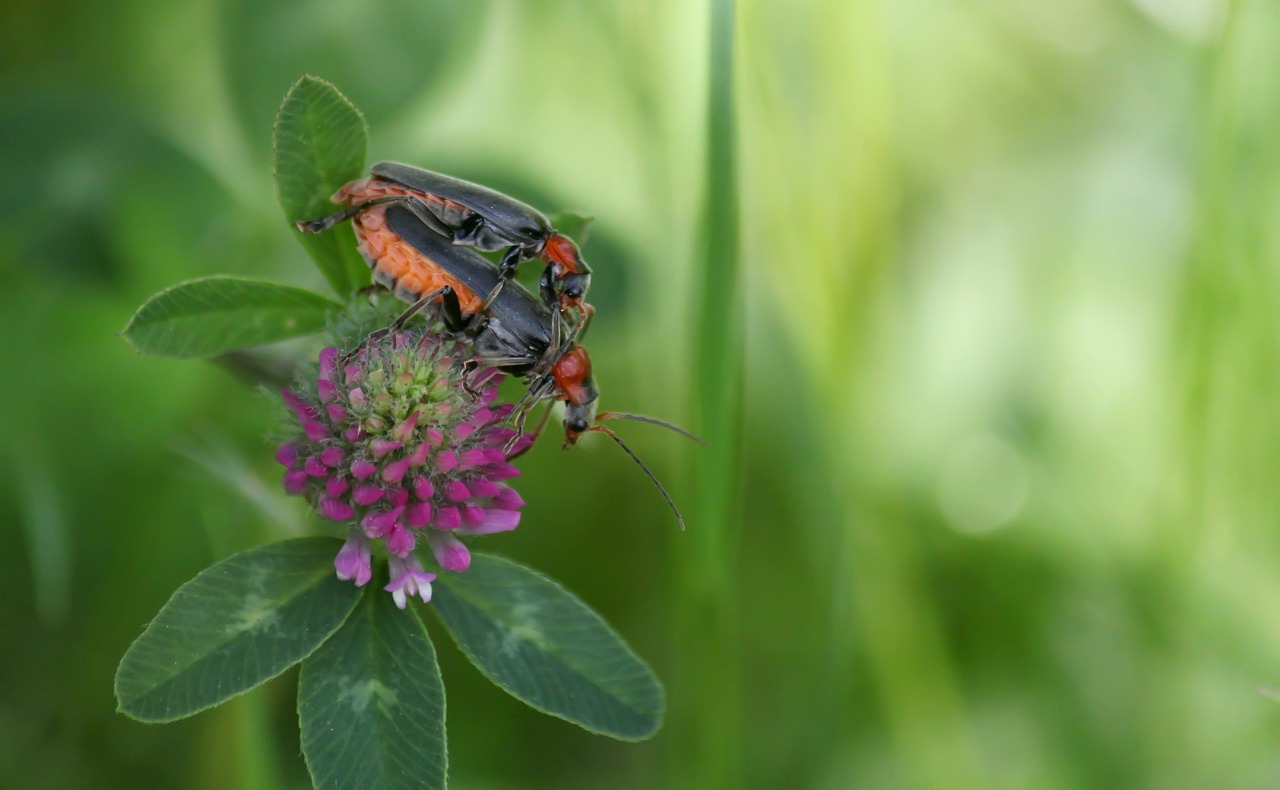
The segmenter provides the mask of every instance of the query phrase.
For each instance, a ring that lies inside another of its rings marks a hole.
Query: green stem
[[[696,788],[742,786],[742,755],[741,677],[732,537],[737,530],[741,481],[740,462],[743,368],[742,302],[739,285],[738,198],[733,64],[735,15],[735,0],[712,0],[706,174],[701,234],[704,262],[696,287],[700,294],[695,345],[696,394],[700,427],[708,444],[695,461],[698,492],[687,531],[675,545],[682,559],[674,611],[680,698],[672,699],[673,748],[680,750],[675,784]]]

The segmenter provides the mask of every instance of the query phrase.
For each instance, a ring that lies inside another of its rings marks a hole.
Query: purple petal
[[[344,437],[347,442],[352,443],[360,441],[364,436],[364,431],[360,426],[356,425],[348,428],[344,433]]]
[[[461,502],[471,497],[471,493],[467,486],[462,482],[457,480],[447,481],[444,492],[445,499],[451,502]]]
[[[413,528],[419,528],[427,526],[431,522],[432,508],[428,502],[415,502],[407,506],[404,515],[404,521],[407,526]]]
[[[359,366],[353,364],[344,366],[344,380],[345,384],[350,385],[357,383],[361,377],[361,370]]]
[[[366,535],[374,539],[385,537],[396,523],[403,511],[403,507],[387,511],[370,511],[362,519],[360,523]]]
[[[458,455],[460,469],[471,469],[488,463],[488,456],[486,450],[482,448],[473,448],[463,451]]]
[[[306,474],[312,477],[318,477],[322,478],[328,475],[328,470],[319,458],[313,456],[305,460],[304,469]]]
[[[396,461],[384,464],[381,474],[382,479],[389,483],[399,483],[408,471],[411,462],[411,458],[403,458]]]
[[[336,468],[342,465],[345,459],[345,454],[340,447],[331,446],[322,451],[319,457],[320,462],[326,466],[332,468]]]
[[[369,402],[367,397],[362,389],[357,387],[348,392],[348,399],[351,404],[358,409],[363,409],[367,407]]]
[[[425,602],[429,602],[431,598],[431,584],[436,578],[435,574],[425,572],[416,556],[411,554],[403,558],[393,555],[389,560],[391,582],[383,588],[392,594],[396,605],[401,609],[405,608],[408,596],[417,595]]]
[[[459,509],[455,507],[441,507],[436,509],[432,526],[437,529],[445,530],[456,529],[461,525],[461,517]]]
[[[505,447],[506,443],[517,435],[517,431],[509,428],[495,428],[486,433],[484,441],[490,447],[498,448]],[[499,459],[500,460],[505,460],[505,454]]]
[[[412,533],[405,529],[402,525],[397,523],[392,528],[386,539],[387,549],[393,554],[403,558],[413,551],[416,541]]]
[[[370,442],[370,449],[375,458],[381,458],[392,452],[396,451],[402,447],[402,442],[382,439],[375,439]]]
[[[478,498],[488,498],[496,496],[502,488],[498,484],[484,477],[476,477],[469,481],[468,485],[471,491],[472,496]]]
[[[379,486],[373,485],[357,485],[352,494],[352,500],[357,504],[364,506],[370,505],[379,500],[386,494],[385,490]]]
[[[437,448],[442,445],[444,438],[442,433],[438,429],[432,428],[428,428],[426,432],[428,441],[431,446]]]
[[[332,382],[335,378],[339,353],[337,347],[326,347],[320,351],[319,358],[320,376],[323,380]]]
[[[484,522],[480,525],[463,530],[466,534],[477,535],[489,534],[513,530],[518,526],[521,515],[519,511],[492,509],[486,509]]]
[[[322,423],[313,420],[309,420],[303,424],[304,431],[308,439],[314,442],[323,441],[329,434],[329,429]]]
[[[346,422],[348,418],[348,414],[345,408],[337,404],[330,403],[326,408],[326,412],[332,425],[338,426]]]
[[[307,404],[295,393],[288,389],[281,389],[280,394],[287,406],[298,416],[300,421],[310,418],[314,419],[314,408]]]
[[[354,580],[357,587],[365,585],[370,580],[372,574],[370,545],[368,539],[356,531],[348,539],[336,557],[334,563],[338,578],[342,580]]]
[[[337,498],[343,495],[349,489],[350,485],[348,481],[344,478],[333,476],[326,479],[326,492],[330,498]]]
[[[469,567],[471,559],[470,553],[464,544],[452,535],[445,532],[433,532],[428,535],[428,542],[438,564],[445,570],[453,572],[465,572]]]
[[[519,469],[507,463],[495,464],[488,469],[487,473],[490,478],[496,480],[504,480],[519,476],[521,473]]]
[[[322,403],[329,403],[337,398],[338,392],[337,385],[332,381],[322,379],[317,382],[317,392]]]
[[[457,442],[465,441],[468,438],[476,431],[476,426],[469,423],[461,423],[454,428],[451,432],[453,439]]]
[[[308,478],[306,471],[302,470],[290,470],[285,472],[283,480],[283,487],[288,493],[296,495],[302,493],[306,486]]]
[[[487,459],[489,463],[505,463],[508,456],[503,449],[495,447],[485,449]],[[523,437],[529,439],[532,441],[532,437]]]
[[[421,501],[428,501],[434,496],[435,490],[434,486],[428,478],[420,476],[413,480],[412,486],[414,496]]]
[[[400,507],[405,505],[409,500],[409,493],[407,489],[403,488],[396,488],[389,491],[387,499],[389,504],[393,507]]]
[[[425,442],[417,445],[409,455],[410,465],[415,467],[422,466],[427,460],[429,451],[429,447]]]
[[[505,486],[501,486],[500,489],[494,497],[494,503],[502,509],[515,510],[524,507],[526,503],[520,495],[515,489]]]
[[[353,477],[360,480],[366,479],[377,472],[377,465],[368,460],[362,459],[358,459],[351,464],[350,470]]]
[[[494,414],[489,408],[481,407],[472,414],[469,421],[478,427],[492,421]]]
[[[486,518],[484,509],[472,504],[464,504],[461,509],[461,514],[462,524],[464,528],[473,528],[478,527],[484,524]]]
[[[419,416],[419,411],[415,410],[410,416],[393,427],[391,433],[393,438],[399,442],[407,442],[412,438]]]
[[[443,451],[436,454],[433,459],[432,466],[437,473],[447,473],[452,471],[458,467],[458,460],[456,454],[451,451]]]
[[[275,460],[287,468],[291,467],[298,457],[298,448],[296,442],[287,442],[279,446],[275,454]]]
[[[339,521],[346,521],[354,518],[355,512],[351,505],[338,499],[333,499],[326,497],[321,497],[316,507],[317,511],[321,516],[330,520]]]

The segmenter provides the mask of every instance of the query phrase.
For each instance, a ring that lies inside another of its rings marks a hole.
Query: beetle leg
[[[405,203],[423,223],[437,233],[447,238],[453,239],[454,233],[417,197],[410,195],[386,195],[369,200],[316,220],[295,222],[295,226],[301,231],[311,233],[319,233],[329,229],[342,222],[354,217],[363,211],[374,206],[395,203]]]
[[[480,313],[487,313],[490,307],[501,292],[507,281],[505,278],[500,277],[485,299],[478,311]]]
[[[392,196],[397,198],[407,206],[422,223],[438,234],[453,241],[456,233],[438,217],[419,199],[413,196]]]
[[[499,279],[486,297],[479,312],[486,312],[501,292],[507,281],[514,278],[520,265],[526,258],[524,249],[518,246],[513,246],[508,248],[502,257],[499,266]]]
[[[579,312],[579,320],[574,331],[574,338],[576,339],[585,334],[595,314],[595,308],[584,302],[579,304],[578,308]]]
[[[517,245],[508,248],[502,257],[499,264],[500,275],[504,279],[510,279],[514,277],[521,263],[527,259],[523,248]]]
[[[353,217],[369,206],[371,202],[348,207],[336,213],[317,219],[309,221],[299,221],[294,224],[300,231],[310,233],[319,233]]]
[[[472,213],[463,220],[451,234],[452,241],[456,244],[475,244],[477,236],[484,230],[484,217],[477,213]]]
[[[515,434],[504,447],[504,452],[509,453],[514,446],[524,434],[524,428],[528,415],[539,401],[550,398],[550,393],[542,391],[548,383],[553,385],[550,376],[545,376],[533,385],[526,394],[516,406],[512,413],[515,417]],[[538,393],[529,401],[529,396],[533,394]],[[541,423],[538,430],[539,434],[542,428]]]
[[[404,328],[410,320],[423,310],[427,305],[438,297],[441,301],[443,320],[450,331],[464,331],[467,325],[461,314],[460,305],[455,292],[450,286],[444,286],[420,297],[396,318],[390,325],[371,332],[357,348],[343,357],[342,364],[347,364],[362,349],[372,343],[376,343],[391,334]]]
[[[537,402],[549,396],[555,390],[555,382],[552,373],[537,375],[524,394],[515,404],[508,421],[515,417],[517,428],[521,428],[528,412],[535,406]]]
[[[459,300],[455,291],[451,286],[446,285],[436,291],[440,295],[441,309],[441,314],[446,327],[450,332],[465,332],[469,327],[469,321],[463,317]],[[403,327],[402,321],[407,321],[412,315],[403,315],[395,322]],[[410,310],[418,306],[424,300],[420,299]],[[429,295],[425,297],[429,302],[432,297]]]
[[[465,361],[461,367],[461,380],[465,391],[472,400],[478,398],[480,393],[472,384],[471,379],[476,370],[480,368],[479,360],[473,358]]]
[[[545,428],[552,412],[554,409],[554,401],[550,401],[547,407],[532,434],[533,440],[524,448],[514,454],[510,454],[510,450],[523,434],[521,429],[517,429],[517,436],[510,440],[504,448],[504,452],[508,453],[507,458],[508,462],[517,458],[529,451],[536,442]]]
[[[544,270],[539,282],[539,292],[545,304],[554,309],[558,307],[559,301],[554,288],[554,265],[550,264]]]
[[[479,391],[475,389],[470,380],[474,373],[481,368],[500,371],[504,368],[525,365],[528,359],[519,357],[475,357],[464,362],[462,366],[462,377],[464,388],[473,399],[479,395]]]

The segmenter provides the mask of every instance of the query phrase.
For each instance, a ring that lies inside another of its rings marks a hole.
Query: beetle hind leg
[[[367,204],[361,204],[356,206],[352,206],[327,216],[308,221],[298,221],[294,224],[300,231],[308,233],[321,233],[355,216],[367,207]]]

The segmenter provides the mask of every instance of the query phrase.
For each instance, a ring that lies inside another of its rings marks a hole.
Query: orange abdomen
[[[456,292],[463,315],[469,315],[478,311],[484,303],[484,296],[478,296],[456,278],[388,228],[385,223],[386,205],[376,205],[363,210],[353,218],[353,225],[359,244],[359,251],[372,269],[374,281],[392,290],[398,298],[412,304],[424,295],[448,285]],[[335,196],[335,200],[354,205],[374,197],[387,194],[405,194],[404,190],[382,190],[362,189],[364,179],[344,186]]]

